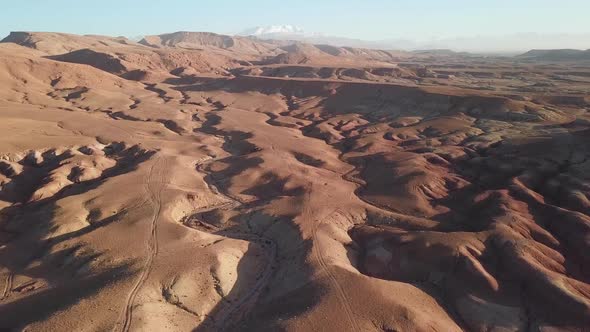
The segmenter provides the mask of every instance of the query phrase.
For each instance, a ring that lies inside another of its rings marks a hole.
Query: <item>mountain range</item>
[[[343,37],[314,32],[308,32],[303,28],[292,25],[272,25],[270,26],[260,26],[244,30],[237,35],[242,36],[251,36],[259,39],[288,40],[294,40],[314,44],[324,44],[328,45],[380,49],[390,49],[411,51],[429,49],[451,49],[455,51],[461,51],[479,53],[493,53],[518,54],[534,49],[586,49],[590,47],[590,34],[555,34],[519,33],[501,36],[472,36],[424,39],[420,40],[406,37],[384,39],[380,40],[367,40]]]

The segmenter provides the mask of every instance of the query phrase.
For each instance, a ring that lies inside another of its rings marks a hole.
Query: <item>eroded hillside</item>
[[[139,44],[121,38],[16,32],[0,43],[0,154],[0,327],[38,331],[54,330],[269,331],[584,331],[590,324],[590,254],[589,113],[590,64],[569,71],[566,65],[449,55],[439,56],[298,44],[294,45],[201,33],[179,33],[148,37]]]

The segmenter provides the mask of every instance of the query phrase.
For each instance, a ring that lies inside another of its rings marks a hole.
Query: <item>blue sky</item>
[[[191,31],[208,31],[230,34],[258,25],[289,24],[300,26],[308,32],[320,32],[328,35],[375,40],[394,38],[416,39],[443,38],[483,35],[499,36],[516,33],[533,32],[542,34],[553,33],[590,33],[590,0],[584,0],[361,0],[342,0],[288,1],[252,0],[248,1],[228,0],[205,1],[171,0],[164,1],[146,0],[107,0],[85,1],[55,0],[5,0],[0,11],[0,35],[5,36],[11,31],[51,31],[84,34],[122,35],[131,37],[184,30]]]

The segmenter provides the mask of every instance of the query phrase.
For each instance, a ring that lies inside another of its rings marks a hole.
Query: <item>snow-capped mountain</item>
[[[273,25],[269,26],[260,26],[248,29],[239,34],[245,36],[251,36],[262,37],[274,35],[304,35],[305,33],[303,29],[299,27],[291,25]]]
[[[245,30],[238,35],[267,40],[298,41],[313,44],[322,44],[343,47],[350,47],[393,50],[404,50],[408,51],[442,49],[449,49],[462,52],[487,53],[519,54],[531,49],[564,49],[568,48],[575,49],[587,49],[590,35],[586,33],[574,34],[536,34],[532,33],[497,36],[476,36],[415,40],[402,38],[379,40],[365,40],[327,35],[322,33],[308,32],[301,28],[293,25],[272,25],[270,26],[261,26]]]

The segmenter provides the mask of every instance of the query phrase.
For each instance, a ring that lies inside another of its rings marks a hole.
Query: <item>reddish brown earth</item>
[[[33,331],[278,331],[588,331],[590,312],[590,62],[545,62],[528,58],[495,58],[436,52],[407,53],[255,40],[247,38],[185,32],[147,37],[138,44],[123,38],[23,32],[10,34],[0,45],[0,296],[0,328]]]

